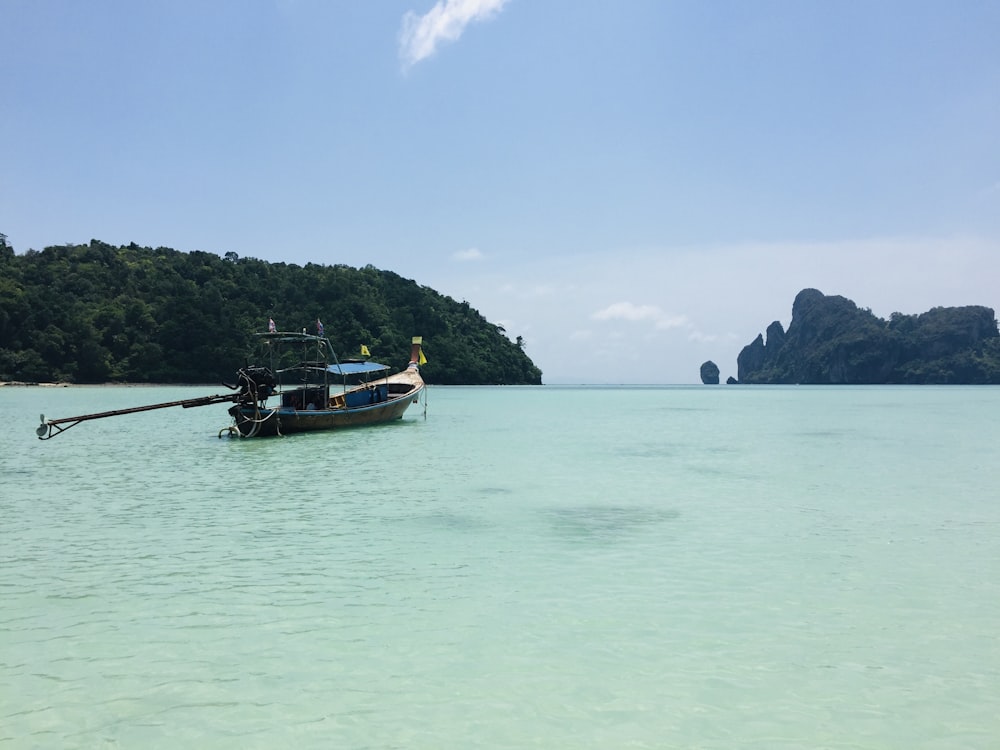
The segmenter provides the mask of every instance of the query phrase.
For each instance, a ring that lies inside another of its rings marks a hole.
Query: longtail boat
[[[421,337],[413,337],[409,364],[402,371],[389,375],[391,367],[366,359],[339,360],[328,338],[323,336],[321,324],[319,333],[269,331],[255,334],[260,344],[260,363],[238,369],[236,386],[228,386],[233,392],[66,418],[46,419],[43,414],[36,432],[39,439],[47,440],[84,421],[177,406],[187,408],[224,403],[233,404],[228,410],[233,422],[219,431],[219,436],[261,437],[383,423],[400,419],[411,404],[418,403],[425,386],[418,367],[425,362]]]

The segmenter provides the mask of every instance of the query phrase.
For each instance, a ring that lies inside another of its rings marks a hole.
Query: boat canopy
[[[309,342],[328,342],[325,337],[310,334],[304,332],[260,332],[253,334],[257,337],[269,341],[302,343]]]
[[[377,373],[389,370],[389,366],[375,362],[367,361],[363,362],[347,362],[336,364],[331,364],[325,369],[332,374],[343,376],[353,376]]]

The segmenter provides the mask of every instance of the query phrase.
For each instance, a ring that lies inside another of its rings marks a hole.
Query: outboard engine
[[[246,404],[252,404],[266,401],[267,398],[275,393],[277,383],[271,370],[267,367],[255,366],[249,366],[240,369],[237,374],[238,378],[239,403]]]

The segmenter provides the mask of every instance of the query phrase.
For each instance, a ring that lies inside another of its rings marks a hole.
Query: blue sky
[[[470,304],[514,336],[521,335],[548,383],[691,383],[708,358],[734,376],[738,351],[775,319],[788,326],[793,296],[805,286],[848,297],[880,314],[921,312],[935,305],[984,304],[1000,310],[1000,3],[993,2],[644,1],[534,0],[278,0],[260,1],[4,0],[0,5],[0,229],[17,250],[97,240],[251,256],[275,262],[374,264]]]

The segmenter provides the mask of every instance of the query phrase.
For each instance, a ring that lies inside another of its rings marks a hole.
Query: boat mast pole
[[[329,354],[341,375],[340,387],[345,391],[347,390],[346,375],[343,371],[336,352],[328,338],[324,337]],[[326,368],[327,378],[329,378],[329,367]],[[329,384],[329,379],[327,381]]]

